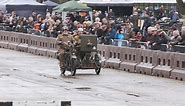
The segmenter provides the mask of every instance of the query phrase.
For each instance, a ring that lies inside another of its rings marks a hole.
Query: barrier
[[[108,58],[106,62],[105,60],[105,67],[116,69],[119,69],[121,61],[120,59],[121,53],[121,48],[119,47],[114,46],[110,45],[108,47],[109,51],[107,51],[108,53],[109,60]]]
[[[58,103],[55,101],[29,101],[31,102],[27,101],[25,102],[0,102],[0,106],[15,106],[13,105],[18,106],[60,106],[58,105],[63,106],[71,106],[71,101],[62,101]]]
[[[129,41],[129,47],[140,48],[141,46],[141,44],[139,42],[135,41],[131,41],[133,40]]]
[[[121,58],[120,69],[126,71],[131,72],[135,72],[136,64],[137,66],[139,56],[140,54],[140,50],[139,49],[131,48],[122,48],[121,54]]]
[[[141,53],[139,59],[139,64],[136,65],[136,72],[139,73],[150,75],[152,75],[152,72],[153,68],[157,65],[155,64],[157,61],[156,57],[157,59],[156,51],[148,50],[141,50]]]
[[[172,65],[173,67],[174,53],[168,52],[164,52],[158,51],[157,54],[157,63],[156,61],[155,66],[157,67],[153,68],[153,75],[163,77],[170,78],[171,74],[171,72],[173,68]]]
[[[0,30],[4,30],[4,23],[0,23]]]
[[[61,106],[71,106],[71,101],[61,101]]]
[[[19,35],[19,40],[20,44],[17,46],[17,50],[23,52],[28,52],[28,45],[30,41],[30,39],[32,36],[28,34],[18,33]],[[17,36],[17,35],[16,34],[16,36]]]
[[[14,50],[18,50],[17,46],[20,44],[20,40],[19,37],[20,39],[19,34],[12,32],[7,32],[8,36],[10,37],[8,47],[8,49]]]
[[[37,43],[38,41],[37,48],[38,46],[37,50],[36,55],[45,56],[47,56],[47,51],[49,48],[49,44],[50,38],[44,37],[39,37]]]
[[[123,40],[115,39],[112,41],[112,45],[121,47],[124,46],[128,46],[129,42],[127,40]]]
[[[57,52],[58,48],[57,50],[56,39],[54,38],[50,38],[48,44],[49,44],[48,47],[49,45],[47,52],[47,56],[52,58],[56,58],[57,56]]]
[[[97,48],[102,58],[102,66],[118,69],[124,70],[125,71],[141,73],[145,74],[158,76],[170,78],[181,80],[185,80],[185,54],[181,53],[171,52],[156,51],[152,50],[135,48],[123,47],[121,47],[109,45],[98,44]],[[30,34],[17,33],[13,32],[0,31],[0,47],[15,50],[26,52],[38,55],[51,57],[54,58],[56,57],[57,49],[57,47],[55,43],[56,42],[56,38],[43,37]]]
[[[174,45],[173,47],[173,51],[176,52],[185,53],[185,46],[183,45]]]
[[[175,53],[174,59],[174,63],[173,68],[174,68],[171,73],[171,78],[174,79],[181,80],[185,80],[185,54],[181,53]]]
[[[0,102],[0,106],[13,106],[13,102]]]
[[[98,44],[97,48],[101,56],[102,66],[105,66],[105,63],[109,57],[108,55],[109,51],[109,47],[108,49],[109,46],[108,45]]]
[[[40,38],[40,36],[31,35],[33,36],[31,38],[30,36],[30,41],[28,45],[28,53],[31,53],[36,55],[37,53],[38,44],[40,44],[38,42]]]
[[[0,36],[0,48],[4,48],[7,49],[8,48],[9,38],[9,37],[6,31],[1,31]]]
[[[159,47],[158,50],[163,51],[168,51],[169,48],[167,44],[162,44],[157,47]]]

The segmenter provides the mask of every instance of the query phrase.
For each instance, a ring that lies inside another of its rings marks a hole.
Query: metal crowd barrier
[[[112,38],[112,44],[110,45],[121,47],[125,47],[140,48],[145,49],[158,50],[162,51],[175,52],[185,53],[185,46],[183,45],[176,45],[172,46],[167,44],[164,44],[156,45],[155,48],[152,48],[149,44],[148,46],[147,42],[141,42],[133,41],[121,40],[115,39],[113,40]]]
[[[123,40],[115,39],[110,40],[112,41],[112,45],[120,47],[126,46],[127,47],[140,48],[147,49],[148,47],[146,46],[148,46],[146,42],[141,42],[133,41]]]

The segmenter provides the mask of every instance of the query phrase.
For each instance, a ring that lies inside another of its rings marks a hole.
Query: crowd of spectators
[[[34,12],[28,17],[20,17],[16,15],[16,11],[14,11],[10,14],[5,14],[0,10],[0,21],[1,25],[6,26],[13,31],[27,33],[33,33],[42,36],[52,37],[56,37],[60,34],[65,30],[68,30],[69,34],[73,34],[77,30],[81,31],[85,34],[93,34],[98,35],[99,43],[108,45],[113,43],[115,40],[120,41],[125,40],[131,42],[145,42],[149,45],[154,49],[157,49],[157,45],[163,44],[176,45],[185,45],[185,37],[184,33],[181,33],[181,24],[179,20],[181,16],[179,12],[175,9],[171,9],[168,14],[162,5],[159,9],[155,10],[147,7],[143,10],[138,8],[134,8],[132,16],[122,17],[116,17],[112,9],[104,12],[93,10],[92,20],[88,12],[71,12],[67,13],[66,19],[62,19],[61,14],[51,13],[47,12],[45,16]]]

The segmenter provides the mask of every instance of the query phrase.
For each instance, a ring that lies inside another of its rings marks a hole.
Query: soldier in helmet
[[[65,51],[69,51],[70,47],[70,43],[73,42],[73,38],[72,35],[69,34],[68,29],[65,25],[63,28],[64,30],[62,34],[58,35],[56,44],[59,46],[59,51],[58,49],[57,57],[60,61],[60,63],[59,63],[61,68],[64,69],[64,64],[65,60],[64,55]]]
[[[83,28],[78,28],[77,32],[75,33],[77,34],[74,34],[73,38],[75,45],[77,53],[77,57],[80,57],[82,60],[84,56],[84,54],[81,50],[80,52],[81,41],[81,37],[83,33]]]

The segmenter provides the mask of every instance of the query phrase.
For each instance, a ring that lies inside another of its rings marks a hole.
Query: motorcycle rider
[[[65,52],[68,51],[69,51],[70,47],[70,43],[73,42],[73,36],[70,34],[69,33],[68,29],[65,25],[63,28],[64,30],[62,34],[58,35],[56,43],[59,47],[57,54],[57,59],[59,59],[59,63],[60,62],[59,64],[61,69],[61,73],[63,69],[64,71],[65,66],[64,68],[65,58]]]
[[[77,57],[80,57],[81,61],[82,60],[85,54],[80,50],[81,44],[81,37],[83,34],[83,28],[78,28],[77,32],[75,33],[77,34],[74,34],[73,38],[75,46],[77,53]]]

